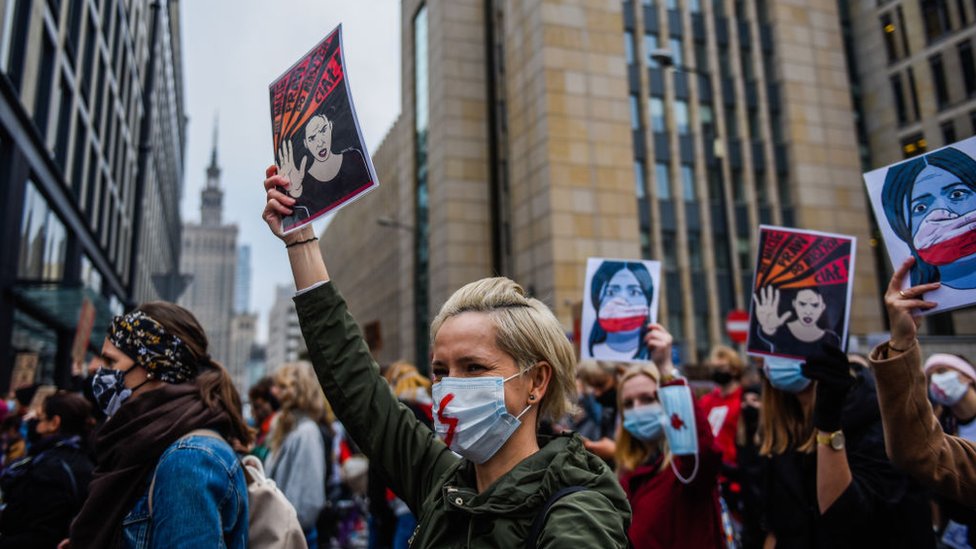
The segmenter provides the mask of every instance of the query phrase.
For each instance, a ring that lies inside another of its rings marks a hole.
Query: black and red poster
[[[271,118],[275,159],[280,173],[288,178],[291,183],[287,193],[297,200],[292,215],[282,219],[284,232],[290,232],[357,199],[378,185],[371,159],[366,149],[351,96],[344,60],[340,25],[270,85]]]
[[[779,356],[802,360],[818,352],[825,342],[844,349],[846,345],[853,279],[856,237],[778,227],[760,226],[759,248],[752,292],[749,337],[747,347],[749,354]]]

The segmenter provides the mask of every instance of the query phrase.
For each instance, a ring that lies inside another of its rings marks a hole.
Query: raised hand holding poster
[[[919,313],[929,314],[976,304],[976,159],[976,136],[949,146],[864,174],[870,200],[890,258],[896,269],[910,256],[916,258],[905,287],[932,282],[941,282],[941,288],[925,294],[924,299],[938,303],[937,307]]]
[[[660,262],[655,261],[596,258],[588,258],[585,277],[581,329],[581,358],[617,361],[650,361],[649,352],[643,340],[648,324],[656,322],[660,287]]]
[[[351,97],[344,61],[340,25],[270,85],[271,113],[274,153],[279,172],[291,182],[286,192],[296,200],[292,215],[282,218],[282,228],[287,234],[359,198],[378,184],[372,162],[367,152]]]
[[[759,247],[754,279],[747,350],[749,354],[786,357],[801,360],[820,351],[822,344],[827,343],[845,349],[853,279],[856,238],[848,236],[770,226],[760,226]]]

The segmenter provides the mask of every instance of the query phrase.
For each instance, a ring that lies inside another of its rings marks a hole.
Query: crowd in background
[[[627,533],[633,547],[973,547],[976,540],[975,496],[964,472],[947,474],[946,467],[974,468],[966,441],[976,441],[976,367],[964,357],[935,352],[922,364],[913,327],[899,321],[912,299],[889,299],[893,338],[867,357],[828,346],[802,363],[748,362],[733,347],[715,346],[691,383],[695,399],[696,452],[674,454],[663,432],[670,418],[658,390],[683,374],[671,361],[672,338],[664,326],[652,324],[645,339],[650,359],[641,363],[581,361],[576,369],[577,406],[559,420],[542,420],[540,437],[576,432],[584,447],[614,472],[633,512]],[[381,469],[373,468],[335,416],[310,362],[285,364],[249,389],[245,419],[239,395],[225,384],[225,372],[206,355],[206,341],[191,314],[170,304],[150,304],[113,327],[101,357],[77,392],[34,386],[21,388],[0,404],[0,547],[89,547],[63,540],[87,539],[129,542],[133,518],[157,508],[154,528],[165,529],[163,506],[180,507],[183,495],[154,490],[156,485],[175,486],[172,474],[201,471],[202,463],[178,448],[223,452],[231,478],[214,487],[221,501],[242,493],[244,480],[234,471],[235,453],[255,455],[293,508],[308,547],[407,548],[418,520]],[[399,361],[381,368],[380,375],[393,396],[419,423],[432,430],[436,412],[431,379],[411,363]],[[923,449],[893,438],[900,425],[887,410],[900,398],[931,442],[915,441],[915,445],[962,444],[956,463],[936,465]],[[91,501],[112,502],[125,490],[149,499],[115,512],[123,527],[90,532],[74,518],[84,516]],[[221,507],[219,520],[227,546],[246,546],[247,524],[240,507]],[[902,363],[908,382],[886,379],[888,362]],[[157,318],[154,346],[144,343],[147,317]],[[135,436],[133,424],[155,424],[150,436]],[[923,384],[927,399],[908,394],[912,381]],[[197,432],[200,427],[218,432],[213,443]],[[174,424],[186,424],[179,438],[166,435]],[[166,347],[167,332],[179,332],[178,345]],[[131,393],[147,391],[127,404]],[[203,364],[188,371],[183,363]],[[186,516],[170,510],[174,521]]]

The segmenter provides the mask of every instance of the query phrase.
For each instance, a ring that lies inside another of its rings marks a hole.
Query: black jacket
[[[885,455],[883,433],[873,376],[868,370],[858,369],[856,382],[847,397],[842,426],[846,441],[846,449],[853,481],[823,516],[819,513],[816,488],[816,453],[806,454],[791,452],[762,459],[763,522],[766,530],[775,534],[778,548],[834,548],[853,547],[917,548],[934,547],[928,493],[906,475],[894,468]]]
[[[0,486],[5,506],[0,514],[0,549],[26,547],[41,549],[55,546],[68,535],[69,524],[85,500],[93,466],[77,437],[52,436],[37,443],[30,456],[11,465],[0,477]]]

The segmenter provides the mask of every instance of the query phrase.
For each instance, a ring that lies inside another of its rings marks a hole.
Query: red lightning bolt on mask
[[[447,404],[453,400],[455,395],[453,393],[449,393],[442,399],[438,406],[437,417],[440,422],[449,426],[444,442],[449,447],[450,447],[454,437],[458,422],[457,418],[443,416]]]
[[[677,413],[672,414],[670,419],[671,427],[676,430],[680,430],[685,426],[684,422]]]

